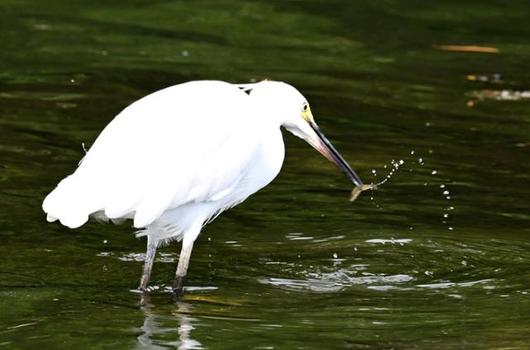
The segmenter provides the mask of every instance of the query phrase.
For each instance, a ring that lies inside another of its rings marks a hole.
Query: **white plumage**
[[[280,82],[266,81],[254,84],[240,85],[217,81],[196,81],[173,86],[148,95],[127,107],[102,131],[73,174],[63,179],[44,201],[43,208],[49,221],[59,220],[65,226],[76,228],[86,223],[90,215],[103,220],[133,219],[141,235],[148,235],[148,259],[150,243],[153,253],[160,242],[184,238],[183,249],[187,245],[189,252],[202,226],[224,210],[237,204],[272,181],[280,170],[284,157],[284,147],[280,126],[284,126],[296,135],[305,139],[327,157],[339,165],[354,182],[359,179],[318,130],[304,97],[291,86]],[[144,270],[141,287],[145,288],[150,272],[150,266],[148,271]]]

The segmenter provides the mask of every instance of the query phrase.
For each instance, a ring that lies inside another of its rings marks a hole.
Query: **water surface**
[[[51,348],[56,349],[381,349],[530,348],[530,224],[529,208],[530,84],[527,16],[530,6],[521,1],[499,2],[447,1],[438,5],[415,1],[383,1],[372,4],[348,1],[308,2],[260,1],[142,2],[84,3],[76,1],[10,1],[1,4],[0,106],[0,347],[15,349]],[[340,172],[301,141],[286,134],[287,156],[282,173],[270,186],[206,227],[194,249],[185,298],[173,305],[166,291],[178,259],[178,244],[161,249],[151,282],[155,289],[145,301],[131,291],[139,281],[145,242],[134,238],[130,224],[120,226],[91,223],[75,231],[46,222],[40,206],[45,195],[74,167],[102,128],[125,106],[145,94],[170,85],[194,79],[220,79],[235,82],[255,81],[265,78],[289,81],[305,94],[321,127],[366,182],[381,180],[402,161],[390,180],[377,191],[365,193],[353,205],[346,200],[351,187]],[[437,49],[433,45],[473,45],[497,48],[499,53],[450,52]]]

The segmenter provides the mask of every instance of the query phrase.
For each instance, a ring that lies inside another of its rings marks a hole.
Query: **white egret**
[[[361,180],[320,131],[313,118],[308,102],[294,87],[282,82],[267,81],[251,84],[234,84],[218,81],[194,81],[170,87],[151,94],[133,103],[116,116],[103,130],[73,173],[62,180],[42,203],[49,222],[58,220],[65,226],[76,228],[86,223],[90,216],[107,221],[133,220],[134,227],[138,229],[137,236],[147,236],[147,251],[139,289],[146,290],[149,281],[157,246],[175,240],[183,241],[173,287],[175,295],[181,294],[194,242],[203,227],[223,211],[236,205],[271,182],[278,175],[284,159],[284,145],[280,127],[284,127],[295,135],[303,139],[340,168],[358,189],[363,187]]]

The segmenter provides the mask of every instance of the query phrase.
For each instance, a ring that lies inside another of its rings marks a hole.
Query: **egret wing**
[[[60,183],[45,201],[43,208],[53,218],[59,218],[64,225],[75,227],[82,225],[93,212],[103,211],[108,218],[134,217],[134,227],[145,227],[167,210],[190,202],[214,200],[240,181],[243,170],[250,162],[256,145],[255,127],[250,115],[247,95],[230,83],[203,81],[183,84],[168,88],[142,98],[125,109],[103,130],[75,172]]]

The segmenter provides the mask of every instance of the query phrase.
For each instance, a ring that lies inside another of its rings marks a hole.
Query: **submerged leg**
[[[139,290],[143,291],[147,291],[147,286],[149,282],[153,264],[156,253],[156,251],[158,244],[158,240],[153,239],[150,235],[147,238],[147,248],[145,260],[142,274],[140,283]]]
[[[193,242],[183,242],[180,255],[173,285],[173,293],[176,298],[180,297],[183,293],[184,280],[186,275],[193,246]]]

